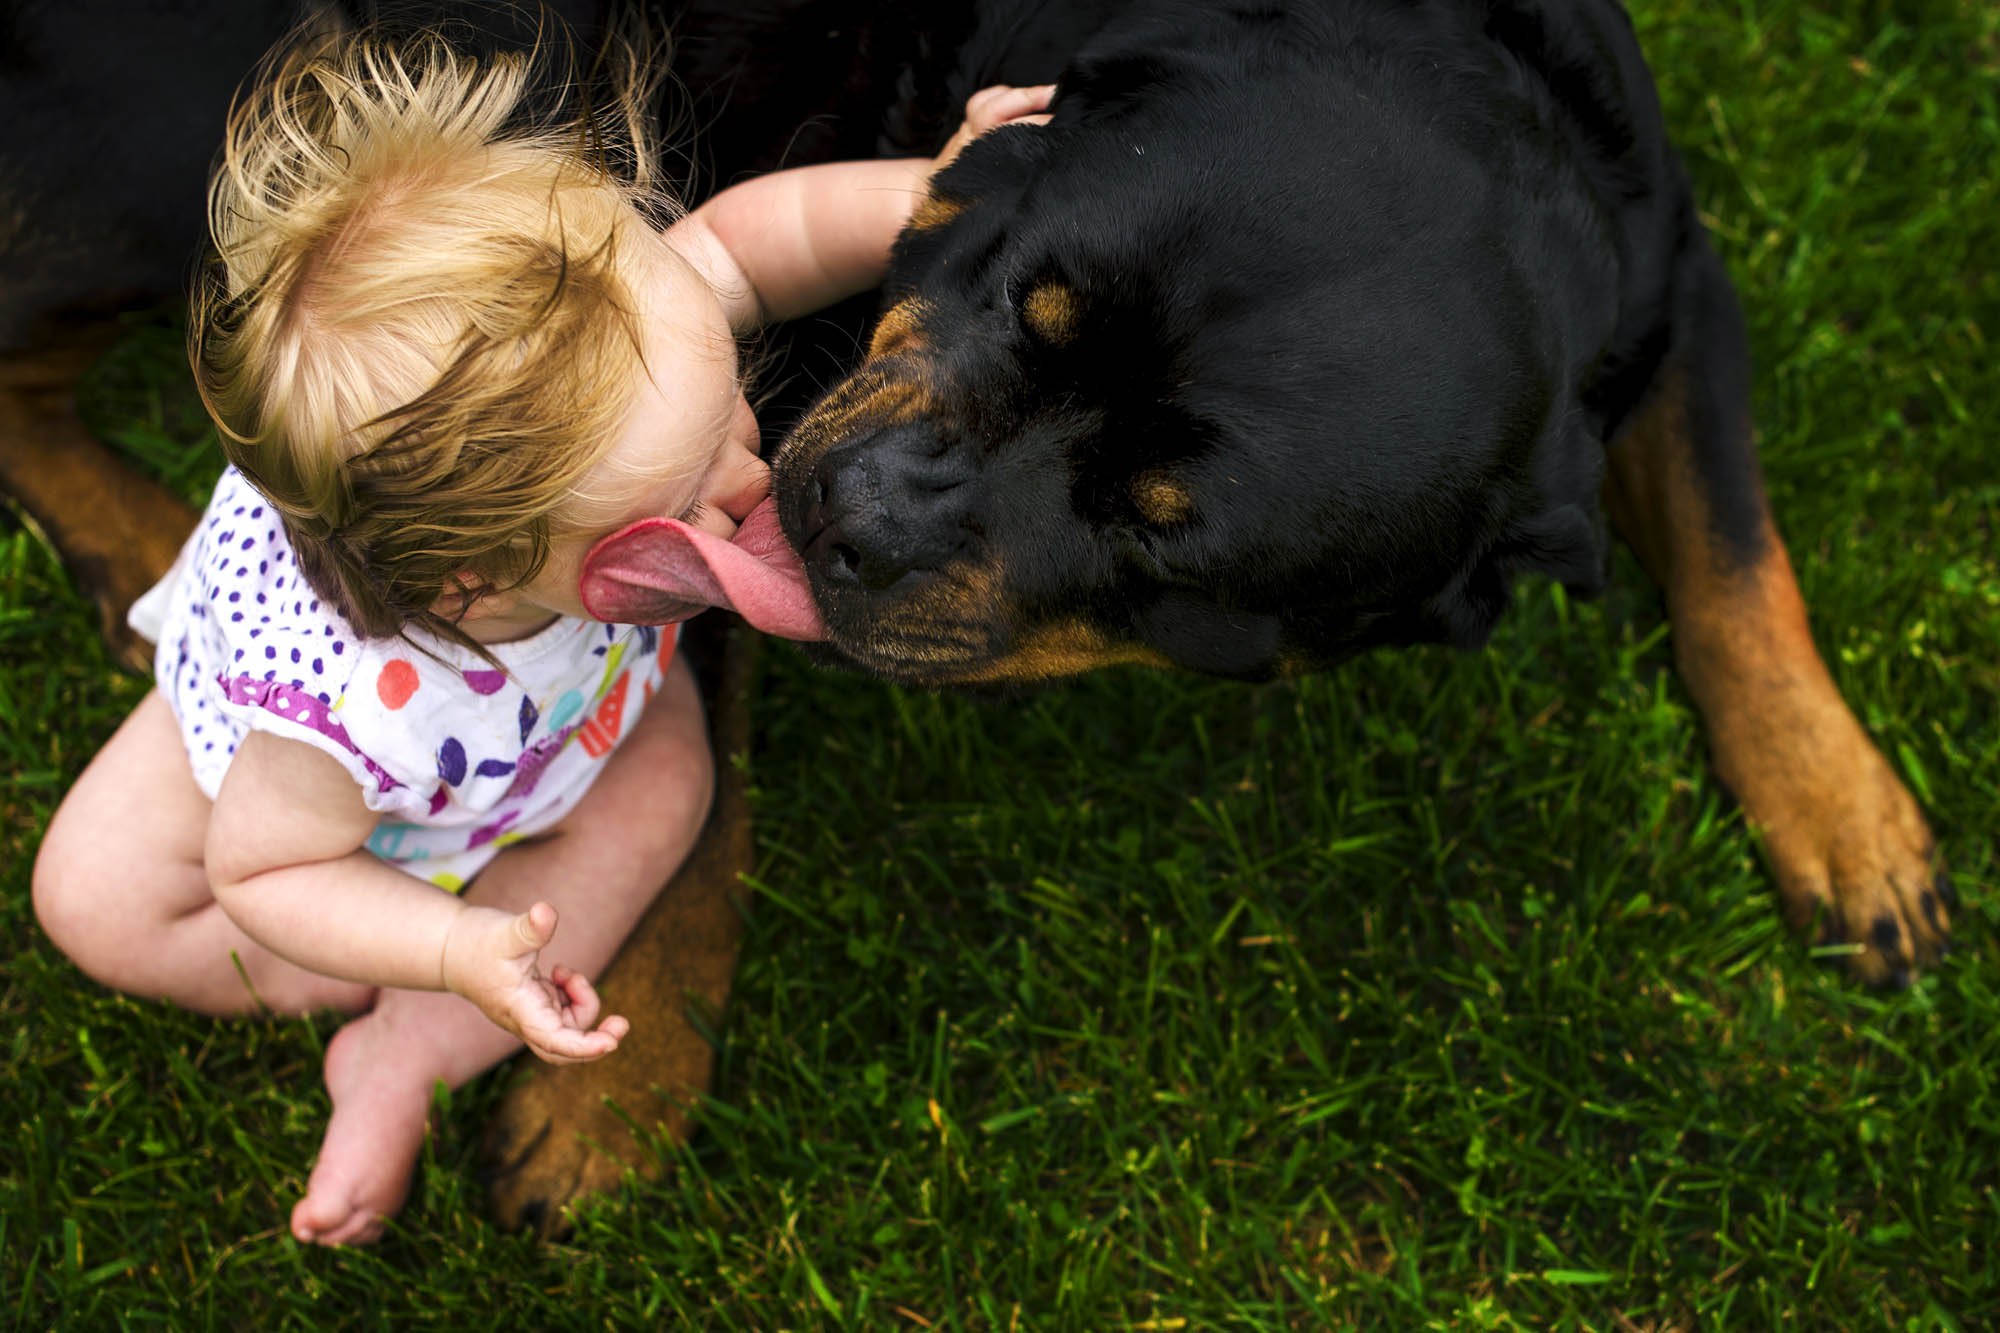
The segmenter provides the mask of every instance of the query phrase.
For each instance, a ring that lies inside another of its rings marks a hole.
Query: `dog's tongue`
[[[657,517],[640,520],[599,540],[586,555],[578,586],[582,603],[593,618],[610,623],[661,625],[680,622],[711,606],[733,609],[758,630],[792,639],[819,640],[827,636],[810,594],[805,568],[782,536],[773,499],[767,497],[744,519],[733,541],[721,539],[677,520]]]

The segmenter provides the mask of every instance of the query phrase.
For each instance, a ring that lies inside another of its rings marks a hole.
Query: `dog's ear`
[[[1600,594],[1607,579],[1609,540],[1598,497],[1604,466],[1604,446],[1594,433],[1576,425],[1557,430],[1557,440],[1544,442],[1537,451],[1532,481],[1512,493],[1498,534],[1470,557],[1443,587],[1423,604],[1422,614],[1444,640],[1464,650],[1482,646],[1511,602],[1512,584],[1521,574],[1541,574],[1559,581],[1573,595],[1588,598]]]
[[[1084,53],[1070,63],[1059,79],[1059,118],[1073,117],[1086,121],[1110,120],[1146,103],[1161,87],[1180,79],[1189,64],[1185,53],[1164,42]]]

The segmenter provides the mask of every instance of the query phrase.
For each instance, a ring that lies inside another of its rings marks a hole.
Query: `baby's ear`
[[[510,590],[498,590],[468,569],[454,575],[451,583],[431,605],[430,610],[443,619],[461,624],[485,619],[513,611],[519,602],[518,594]]]

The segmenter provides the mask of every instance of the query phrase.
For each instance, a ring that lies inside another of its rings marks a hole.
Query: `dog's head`
[[[1046,679],[1116,662],[1151,662],[1246,678],[1308,668],[1376,644],[1428,640],[1479,643],[1504,607],[1514,573],[1540,569],[1581,587],[1597,582],[1605,555],[1595,505],[1602,447],[1576,406],[1578,283],[1549,284],[1550,252],[1567,246],[1590,281],[1589,218],[1570,219],[1518,187],[1520,149],[1498,94],[1472,106],[1439,75],[1396,63],[1335,77],[1329,35],[1238,17],[1209,20],[1225,32],[1137,25],[1101,36],[1064,73],[1049,126],[1004,128],[977,142],[939,178],[896,247],[883,313],[862,365],[799,422],[774,461],[784,530],[803,553],[834,647],[860,667],[921,684]]]

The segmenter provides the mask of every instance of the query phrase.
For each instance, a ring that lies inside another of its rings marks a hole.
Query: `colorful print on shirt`
[[[242,737],[252,728],[310,744],[343,764],[381,820],[369,842],[370,851],[419,877],[456,891],[504,845],[544,831],[572,809],[652,697],[671,659],[675,637],[658,629],[563,618],[528,639],[492,648],[503,670],[461,647],[412,633],[411,641],[363,639],[304,582],[277,514],[233,467],[225,473],[180,563],[154,660],[160,688],[179,720],[197,782],[212,799]]]

